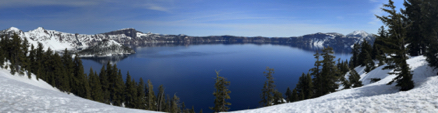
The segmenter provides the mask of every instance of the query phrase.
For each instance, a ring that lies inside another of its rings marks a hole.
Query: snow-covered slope
[[[363,72],[361,67],[357,68],[356,69],[361,76],[361,81],[365,84],[362,87],[344,90],[336,92],[317,98],[296,102],[249,110],[234,111],[240,113],[307,113],[311,112],[316,113],[324,113],[328,112],[332,113],[357,112],[363,113],[364,112],[374,113],[379,112],[395,113],[404,112],[408,113],[411,112],[426,112],[434,113],[438,112],[438,76],[436,76],[436,71],[432,68],[428,66],[424,56],[419,56],[406,60],[413,72],[413,80],[415,83],[415,88],[408,91],[400,92],[398,87],[395,86],[395,82],[393,85],[385,85],[395,77],[395,75],[390,75],[386,73],[392,70],[381,70],[383,66],[378,67],[367,74]],[[374,83],[369,83],[369,78],[383,78],[379,81]]]
[[[113,40],[105,40],[94,46],[92,46],[86,49],[79,52],[78,54],[82,57],[90,57],[115,56],[130,54],[135,53],[135,51],[125,46],[124,46]]]
[[[17,75],[11,75],[7,69],[0,69],[0,112],[3,113],[31,113],[35,112],[48,113],[64,113],[68,112],[81,113],[85,112],[94,113],[137,113],[144,112],[151,113],[154,111],[139,110],[135,109],[131,109],[113,106],[81,98],[73,95],[69,95],[60,91],[41,80],[36,80],[34,75],[32,75],[32,79],[30,79],[26,76],[15,74]]]

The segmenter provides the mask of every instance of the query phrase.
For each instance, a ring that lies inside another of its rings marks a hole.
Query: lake
[[[130,74],[137,82],[141,76],[146,82],[149,78],[153,84],[155,93],[157,93],[159,84],[165,86],[165,93],[172,97],[175,94],[180,97],[180,101],[185,103],[187,108],[194,106],[197,113],[201,108],[205,112],[213,112],[208,108],[214,106],[214,97],[212,93],[215,91],[214,87],[216,74],[215,70],[220,71],[220,76],[224,77],[231,82],[229,87],[231,99],[227,101],[232,103],[230,111],[261,107],[259,105],[261,90],[266,79],[263,73],[267,66],[276,70],[273,75],[275,83],[277,89],[284,94],[287,88],[293,89],[302,73],[307,73],[309,69],[313,67],[315,60],[313,55],[314,51],[305,50],[289,46],[266,44],[208,44],[201,45],[148,47],[135,47],[136,54],[120,59],[117,63],[118,68],[122,70],[124,80],[128,70]],[[102,61],[97,60],[83,59],[83,65],[87,74],[91,66],[96,72],[102,68]],[[343,60],[351,58],[351,54],[335,54],[336,59],[340,58]]]

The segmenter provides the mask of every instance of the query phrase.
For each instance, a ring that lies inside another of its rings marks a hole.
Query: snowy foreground
[[[293,103],[289,103],[268,107],[248,110],[236,111],[234,112],[253,113],[271,113],[312,112],[318,113],[331,112],[384,112],[438,112],[438,77],[433,69],[428,66],[424,56],[421,56],[412,58],[407,61],[411,68],[414,74],[413,79],[415,83],[415,88],[409,91],[403,92],[399,92],[395,84],[391,85],[385,85],[396,76],[386,74],[391,70],[381,70],[383,66],[377,68],[367,74],[363,71],[364,67],[357,67],[356,70],[361,76],[361,80],[365,86],[358,88],[343,90],[317,98]],[[125,113],[148,112],[154,112],[152,111],[138,110],[112,106],[70,95],[61,92],[57,89],[52,87],[44,81],[37,81],[34,75],[32,79],[28,79],[27,76],[11,75],[8,70],[0,69],[0,112],[54,112],[58,113],[67,112],[106,112]],[[381,78],[382,80],[374,83],[370,83],[370,78]]]
[[[32,79],[30,79],[26,76],[18,75],[11,75],[8,70],[4,69],[0,69],[0,113],[17,112],[21,113],[38,112],[60,113],[69,112],[77,112],[81,113],[83,112],[100,113],[98,112],[107,113],[127,113],[148,112],[152,113],[153,111],[131,109],[113,106],[81,98],[73,95],[69,95],[65,93],[61,92],[47,83],[41,80],[37,81],[34,75],[32,75]]]
[[[390,70],[381,70],[383,66],[375,69],[367,74],[363,72],[363,67],[356,68],[357,72],[361,75],[361,80],[365,86],[362,87],[335,92],[318,98],[302,101],[255,109],[238,111],[235,112],[252,113],[287,113],[296,112],[300,113],[305,112],[323,113],[328,112],[340,113],[347,112],[370,112],[368,113],[385,112],[395,113],[404,112],[429,112],[438,113],[438,78],[436,71],[432,68],[428,66],[424,56],[410,58],[407,62],[413,72],[413,80],[415,83],[415,88],[411,90],[403,92],[399,92],[397,87],[395,87],[395,83],[392,85],[385,85],[396,76],[387,74]],[[370,84],[370,78],[381,78],[382,80]]]

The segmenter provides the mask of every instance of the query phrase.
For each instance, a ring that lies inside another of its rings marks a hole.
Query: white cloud
[[[148,3],[143,6],[146,6],[147,9],[153,10],[166,12],[170,13],[171,12],[170,9],[156,4],[150,3]]]

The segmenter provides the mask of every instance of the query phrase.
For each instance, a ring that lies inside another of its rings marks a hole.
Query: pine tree
[[[299,101],[299,99],[298,94],[296,89],[294,88],[292,93],[292,97],[291,102]]]
[[[125,84],[122,77],[121,70],[119,70],[117,74],[116,72],[115,82],[113,88],[114,91],[113,96],[113,104],[117,106],[121,106],[124,101],[124,94],[125,88]],[[117,69],[116,65],[114,65],[113,69]]]
[[[388,31],[389,37],[383,40],[383,41],[387,46],[381,49],[392,58],[388,58],[388,65],[382,69],[394,69],[394,71],[389,73],[397,75],[392,81],[387,84],[391,84],[397,80],[397,86],[401,86],[400,91],[405,91],[413,88],[414,84],[412,80],[412,75],[409,68],[408,64],[406,62],[407,57],[406,54],[407,54],[405,46],[406,42],[406,28],[410,26],[405,23],[406,17],[398,13],[395,9],[394,2],[391,0],[389,0],[389,4],[384,4],[384,7],[390,9],[381,9],[390,14],[387,16],[375,16],[378,18],[388,27]]]
[[[110,94],[109,89],[110,85],[108,79],[107,71],[105,70],[105,66],[103,65],[101,69],[99,74],[99,78],[102,88],[101,87],[102,91],[102,94],[104,102],[105,103],[109,104],[110,102]]]
[[[170,112],[173,113],[177,113],[181,111],[181,109],[179,107],[180,103],[179,105],[179,99],[174,93],[173,99],[172,97],[171,108]]]
[[[142,78],[140,78],[139,83],[137,86],[137,100],[135,100],[138,106],[137,108],[142,109],[146,109],[146,99],[145,95],[146,96],[144,88],[145,84]]]
[[[275,88],[274,81],[272,75],[273,73],[274,75],[274,69],[272,68],[267,67],[266,70],[267,71],[269,72],[262,72],[267,75],[265,75],[267,79],[265,82],[264,86],[262,90],[261,99],[263,99],[259,102],[261,105],[262,106],[269,106],[273,105],[274,98],[274,94]]]
[[[359,64],[357,64],[361,66],[365,66],[367,65],[366,58],[367,60],[367,55],[371,55],[369,54],[372,50],[372,47],[370,46],[366,40],[365,39],[361,45],[361,49],[357,60],[358,60]],[[371,57],[370,58],[372,61]]]
[[[422,29],[421,34],[426,38],[429,45],[427,48],[426,56],[427,58],[426,59],[431,67],[438,68],[438,23],[436,20],[437,17],[438,19],[438,1],[434,0],[424,0],[422,6],[421,10],[421,14],[425,17],[423,20],[424,21],[422,25],[420,25],[424,27],[424,29]]]
[[[157,111],[163,111],[164,106],[165,104],[165,100],[164,89],[163,85],[160,85],[158,89],[159,89],[159,91],[156,96],[157,98],[156,103],[157,101]]]
[[[273,104],[275,105],[285,103],[282,93],[276,90],[274,92],[274,100]]]
[[[354,44],[353,47],[352,52],[352,56],[350,60],[351,62],[351,66],[349,67],[355,67],[359,65],[359,60],[358,62],[359,58],[358,60],[360,52],[360,45],[358,44]]]
[[[316,92],[314,92],[314,96],[317,97],[323,95],[321,94],[317,94],[319,93],[315,91],[321,90],[322,90],[323,86],[324,87],[322,83],[323,83],[323,79],[321,75],[322,75],[321,72],[322,61],[320,61],[320,55],[317,50],[316,53],[315,52],[314,57],[316,60],[314,64],[315,67],[310,69],[309,71],[311,71],[310,75],[314,76],[313,77],[313,81],[312,81],[314,88],[312,89]]]
[[[315,76],[314,79],[315,79],[314,84],[316,81],[319,86],[314,86],[319,88],[315,89],[315,95],[316,97],[324,95],[334,91],[338,88],[338,84],[336,84],[337,80],[338,80],[338,76],[335,76],[339,73],[335,65],[334,58],[336,57],[332,55],[334,54],[332,47],[327,47],[323,49],[323,55],[322,53],[323,60],[321,61],[322,63],[321,75],[319,76]]]
[[[92,99],[99,102],[104,102],[103,93],[102,95],[103,91],[102,93],[102,88],[99,77],[96,72],[93,71],[91,67],[89,73],[89,77],[91,92],[90,91]]]
[[[406,40],[410,43],[407,48],[409,48],[408,51],[411,56],[417,56],[425,53],[426,51],[426,46],[427,42],[425,38],[421,33],[421,30],[424,29],[422,25],[425,17],[422,16],[426,16],[421,13],[421,6],[423,0],[405,0],[403,5],[406,7],[406,10],[401,10],[401,11],[407,18],[403,20],[405,23],[409,23],[411,25],[406,27],[406,36],[407,36]]]
[[[83,81],[83,89],[86,91],[84,93],[85,97],[84,98],[91,100],[92,100],[91,93],[91,88],[90,87],[88,77],[89,79],[88,74],[87,76],[84,72],[83,77],[84,75],[83,79],[82,83]],[[89,72],[92,73],[94,72]]]
[[[373,46],[372,57],[374,59],[380,60],[379,61],[378,65],[380,66],[383,65],[386,58],[385,54],[384,53],[381,49],[382,48],[384,47],[382,46],[388,46],[384,44],[383,40],[388,37],[386,32],[384,26],[381,26],[379,29],[378,35],[375,35],[376,38]]]
[[[305,89],[304,92],[306,92],[306,97],[307,95],[306,99],[314,98],[313,97],[314,93],[313,88],[314,90],[313,83],[313,82],[310,74],[308,73],[307,72],[306,83],[307,84]]]
[[[153,90],[153,86],[151,82],[150,81],[149,79],[148,81],[148,97],[147,97],[148,99],[147,104],[148,110],[156,110],[155,105],[156,104],[155,99],[155,95]],[[177,95],[174,95],[174,99],[176,96]]]
[[[292,97],[293,99],[292,94],[292,92],[289,87],[288,87],[285,94],[286,96],[286,101],[288,102],[292,102]]]
[[[371,57],[369,52],[367,51],[365,51],[365,60],[364,61],[365,65],[366,69],[365,67],[365,72],[367,72],[367,73],[374,69],[375,67],[375,65],[373,59]]]
[[[215,87],[216,91],[212,94],[216,97],[214,101],[215,106],[214,107],[210,107],[210,109],[215,111],[216,112],[221,112],[228,111],[230,108],[227,106],[232,104],[230,102],[226,102],[227,99],[230,99],[229,93],[231,93],[231,91],[227,88],[230,84],[230,81],[227,81],[225,77],[219,76],[219,71],[216,71],[216,75],[215,82],[216,80]]]
[[[125,87],[126,87],[124,91],[125,97],[124,95],[125,99],[125,107],[133,108],[134,106],[133,102],[134,103],[135,103],[134,100],[134,94],[133,96],[134,92],[133,94],[135,88],[134,84],[131,80],[131,77],[128,70],[126,78]]]
[[[359,87],[363,86],[362,82],[360,80],[360,76],[353,68],[350,72],[349,80],[350,84],[350,86],[351,84],[353,88],[358,87]]]

